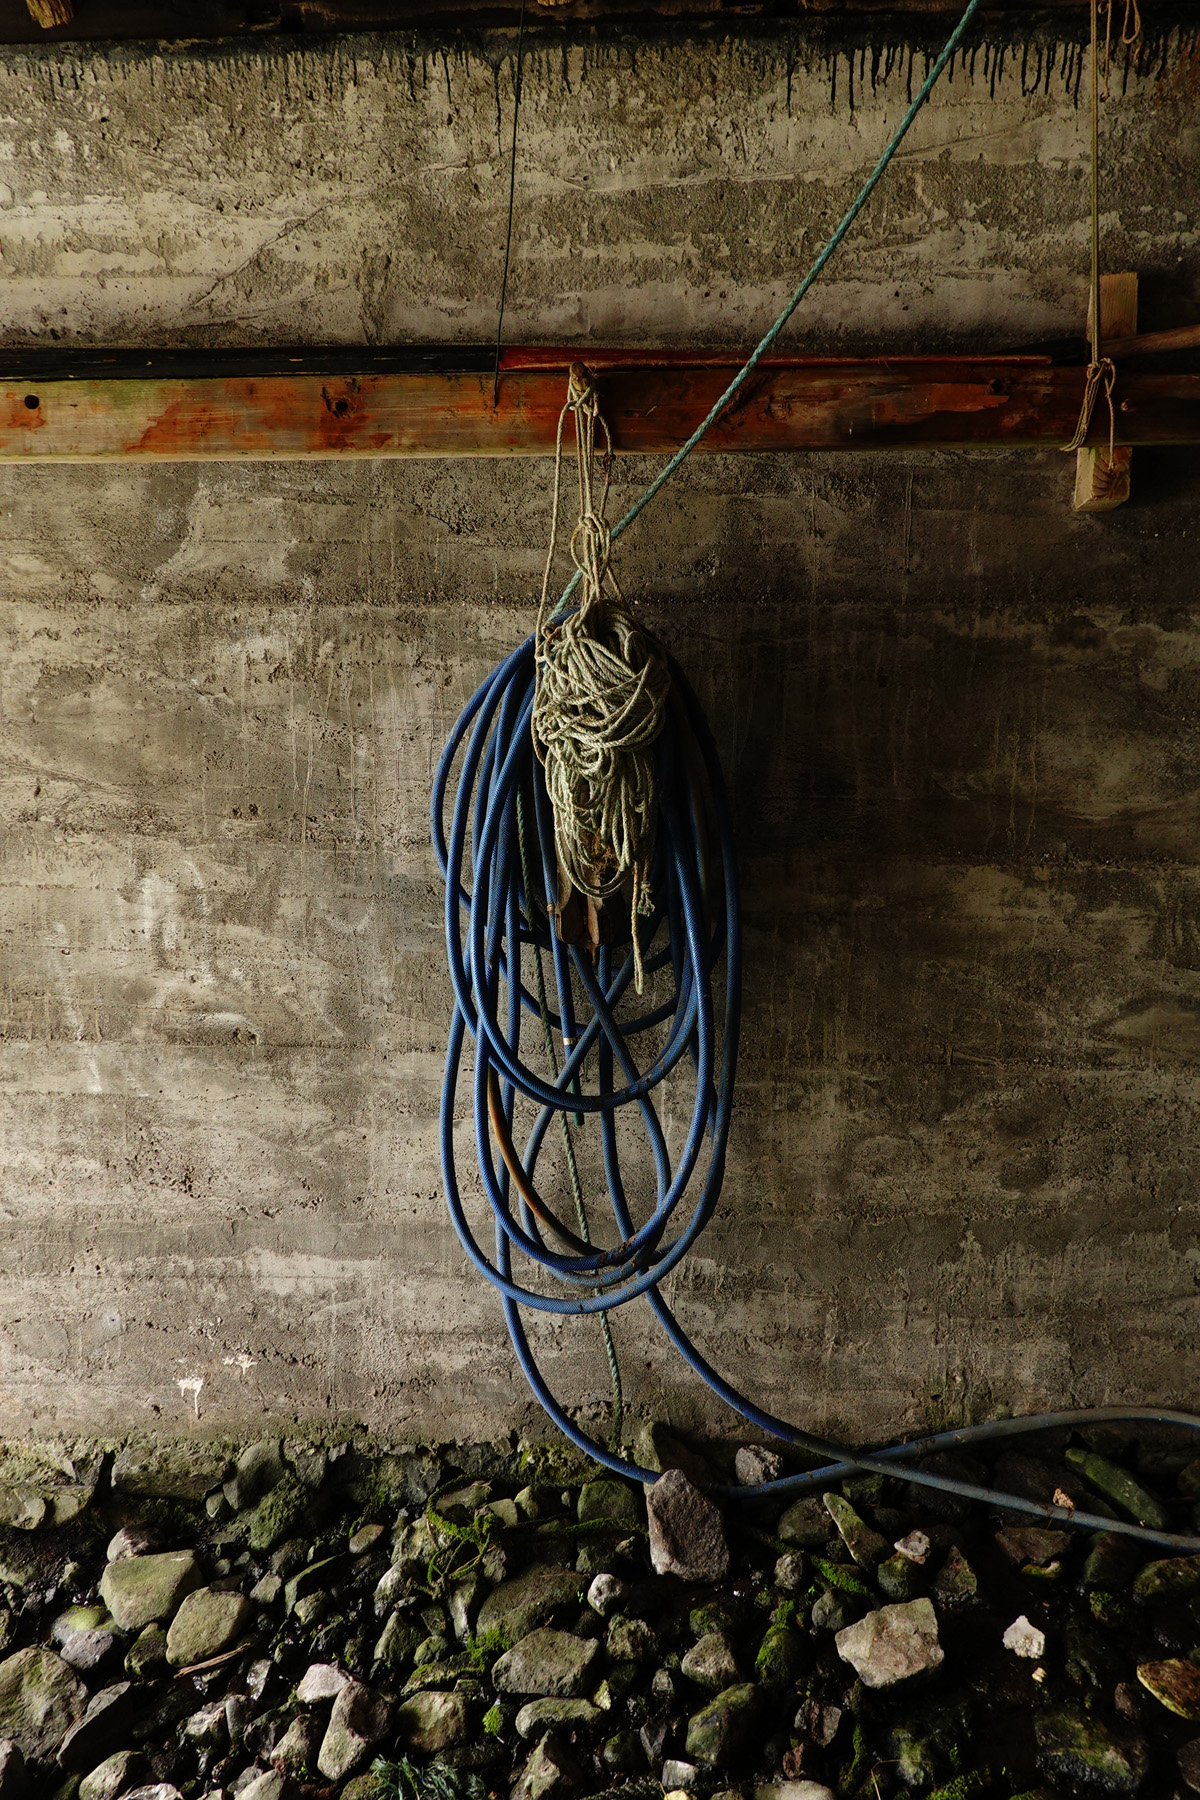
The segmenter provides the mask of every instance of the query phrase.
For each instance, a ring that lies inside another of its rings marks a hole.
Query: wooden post
[[[1111,510],[1130,498],[1132,450],[1127,446],[1116,446],[1110,462],[1107,446],[1088,446],[1078,449],[1073,504],[1077,511]],[[1109,340],[1132,339],[1137,333],[1137,300],[1138,278],[1135,272],[1100,277],[1101,345],[1103,353]],[[1106,427],[1107,405],[1102,395],[1096,403],[1092,421]],[[1121,381],[1119,375],[1114,398],[1119,402]],[[1089,298],[1088,336],[1091,332],[1091,303]]]
[[[74,7],[73,0],[26,0],[27,10],[36,23],[44,29],[48,29],[70,23],[74,16]]]

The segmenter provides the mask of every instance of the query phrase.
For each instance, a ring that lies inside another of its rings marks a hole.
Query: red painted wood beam
[[[551,455],[572,351],[531,349],[507,351],[495,409],[490,373],[476,367],[323,374],[310,366],[297,373],[158,374],[72,379],[0,378],[0,461],[300,459],[314,457]],[[761,365],[703,443],[705,450],[744,452],[865,449],[982,444],[1017,448],[1062,446],[1074,431],[1084,384],[1083,368],[1054,364],[1047,356],[844,359],[781,356]],[[718,353],[585,350],[616,448],[623,453],[667,455],[683,442],[727,385],[739,363]],[[1200,374],[1144,373],[1121,369],[1116,386],[1116,441],[1129,444],[1200,444]],[[1089,442],[1108,440],[1107,409],[1097,405]]]

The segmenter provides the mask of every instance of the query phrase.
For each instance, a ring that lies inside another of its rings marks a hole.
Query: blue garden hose
[[[515,1353],[535,1395],[568,1439],[613,1472],[645,1481],[656,1475],[593,1440],[566,1414],[539,1368],[522,1324],[522,1308],[561,1315],[604,1313],[641,1296],[692,1371],[749,1423],[826,1464],[755,1488],[717,1487],[721,1495],[804,1494],[855,1472],[880,1472],[907,1482],[1076,1527],[1120,1532],[1180,1551],[1200,1551],[1200,1537],[1153,1530],[1078,1509],[1038,1502],[908,1465],[933,1453],[1025,1433],[1115,1422],[1169,1424],[1200,1432],[1200,1419],[1184,1412],[1126,1407],[1061,1412],[959,1428],[865,1453],[846,1450],[766,1412],[725,1381],[692,1343],[659,1289],[708,1223],[721,1190],[733,1097],[741,1006],[740,906],[732,828],[720,765],[705,717],[681,667],[669,657],[673,700],[657,747],[659,819],[652,883],[658,906],[644,928],[646,1000],[632,996],[633,954],[601,944],[596,958],[559,940],[553,921],[559,883],[550,806],[529,725],[534,683],[534,639],[528,638],[489,676],[466,706],[444,749],[432,790],[433,842],[446,886],[446,944],[455,1004],[448,1045],[440,1124],[443,1181],[452,1221],[471,1263],[499,1292]],[[597,1129],[615,1242],[605,1249],[581,1241],[538,1190],[539,1157],[558,1114]],[[492,1216],[494,1240],[490,1256],[473,1232],[460,1190],[454,1114],[465,1059],[469,1068],[478,1183]],[[656,1189],[637,1224],[623,1177],[616,1120],[638,1116]],[[556,1068],[534,1068],[522,1040],[522,1021],[542,1011],[529,977],[538,958],[549,963],[557,1007],[546,1005],[545,1022],[561,1047]],[[665,1078],[690,1062],[692,1098],[687,1136],[673,1165],[653,1096]],[[512,1155],[521,1129],[526,1136],[514,1176],[492,1148],[498,1130]]]
[[[656,1475],[594,1441],[571,1420],[546,1383],[524,1332],[522,1308],[562,1315],[598,1314],[643,1297],[674,1348],[710,1389],[759,1430],[824,1462],[823,1466],[754,1487],[714,1487],[721,1496],[803,1495],[858,1471],[874,1473],[1066,1525],[1115,1532],[1178,1551],[1200,1551],[1200,1539],[1003,1492],[909,1465],[936,1452],[1024,1434],[1112,1423],[1165,1424],[1200,1433],[1200,1418],[1184,1412],[1128,1407],[1067,1411],[959,1428],[865,1453],[847,1450],[765,1412],[726,1381],[693,1344],[660,1294],[661,1282],[689,1251],[712,1215],[721,1190],[733,1096],[741,1005],[740,909],[732,828],[719,761],[707,722],[681,668],[668,657],[673,696],[657,746],[658,830],[650,884],[655,904],[640,945],[651,988],[645,1003],[630,998],[635,958],[601,942],[593,959],[561,941],[553,923],[559,884],[551,808],[529,729],[535,678],[533,637],[513,651],[469,700],[442,754],[431,797],[433,842],[446,886],[446,944],[454,1000],[441,1109],[441,1164],[450,1215],[470,1262],[499,1292],[515,1354],[537,1398],[570,1442],[618,1474],[649,1482]],[[971,0],[860,192],[785,307],[709,413],[608,534],[615,544],[729,406],[842,242],[954,54],[981,2]],[[581,1236],[564,1224],[538,1189],[538,1163],[552,1122],[596,1128],[616,1243],[595,1247],[580,1210]],[[490,1258],[471,1230],[459,1186],[454,1110],[469,1041],[472,1046],[472,1118],[480,1193],[493,1216],[494,1246]],[[636,1223],[622,1171],[616,1121],[637,1116],[655,1184],[654,1200]],[[688,1059],[694,1090],[687,1136],[673,1167],[654,1091]],[[546,1069],[532,1068],[520,1039],[523,1016],[538,1017]],[[543,958],[549,961],[557,1010],[546,999]],[[513,1142],[520,1107],[525,1147]],[[578,575],[559,601],[569,605]]]

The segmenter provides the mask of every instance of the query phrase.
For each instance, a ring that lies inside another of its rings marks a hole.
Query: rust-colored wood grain
[[[551,455],[565,388],[566,352],[562,367],[520,367],[505,371],[494,410],[490,374],[457,371],[324,376],[315,373],[194,377],[0,381],[0,461],[255,460],[351,457]],[[1038,357],[798,361],[759,369],[701,446],[712,451],[831,450],[981,444],[1040,448],[1068,442],[1078,415],[1085,374]],[[602,406],[620,452],[660,455],[678,448],[724,389],[738,364],[631,366],[630,352],[621,352],[621,366],[606,366],[603,352],[594,357]],[[1122,373],[1117,386],[1117,441],[1126,444],[1200,443],[1200,375]],[[1097,411],[1091,441],[1108,433]]]

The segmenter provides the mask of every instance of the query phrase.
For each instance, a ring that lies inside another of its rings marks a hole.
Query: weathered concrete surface
[[[899,458],[710,459],[687,471],[621,551],[622,576],[690,670],[715,721],[734,796],[746,884],[748,1005],[738,1113],[721,1215],[670,1287],[689,1331],[763,1401],[826,1426],[866,1432],[1049,1402],[1190,1398],[1196,1380],[1200,915],[1194,460],[1139,453],[1133,505],[1108,519],[1071,514],[1069,457],[921,454]],[[247,1429],[258,1419],[362,1420],[396,1436],[489,1434],[529,1415],[492,1296],[468,1272],[441,1205],[434,1129],[448,1006],[426,805],[443,734],[476,681],[529,625],[548,520],[545,468],[467,463],[0,470],[1,1051],[0,1430]],[[0,74],[6,155],[0,291],[14,339],[200,341],[485,335],[491,324],[503,200],[492,67],[481,54],[410,58],[365,41],[341,49],[13,60]],[[530,62],[513,335],[744,339],[763,320],[904,104],[906,69],[866,88],[766,44],[660,45]],[[1060,55],[1039,87],[1011,55],[995,82],[957,74],[813,312],[815,337],[981,341],[1070,326],[1084,291],[1083,126]],[[1108,201],[1113,261],[1158,271],[1160,296],[1189,296],[1197,279],[1191,52],[1180,46],[1112,106],[1109,137],[1128,159]],[[633,1402],[710,1420],[670,1355],[632,1317],[616,1322]],[[555,1380],[587,1412],[608,1383],[592,1330],[546,1326]],[[644,470],[622,466],[617,505]]]

